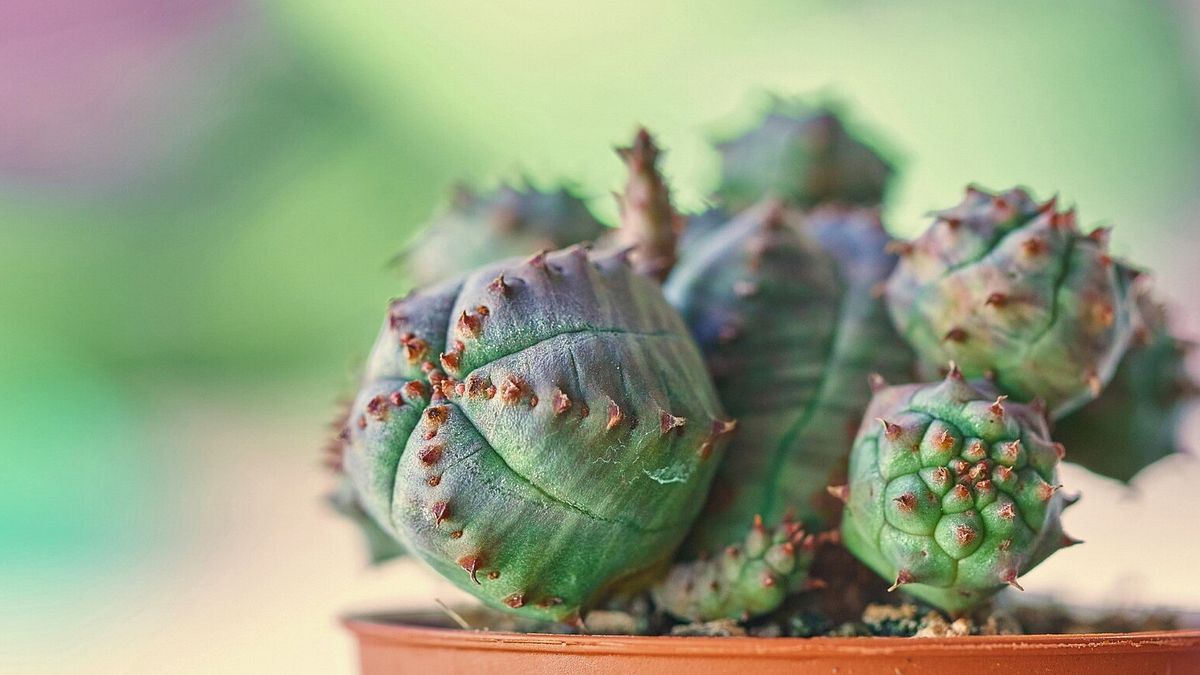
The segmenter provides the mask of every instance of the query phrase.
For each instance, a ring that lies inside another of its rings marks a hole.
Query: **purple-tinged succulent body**
[[[777,203],[765,203],[691,242],[665,287],[668,299],[679,309],[705,355],[723,403],[739,421],[705,509],[693,529],[671,581],[656,594],[660,602],[672,615],[689,619],[733,618],[763,612],[769,598],[777,600],[804,586],[808,558],[799,558],[775,586],[759,588],[751,584],[728,584],[705,597],[705,585],[688,587],[688,578],[710,575],[728,546],[740,546],[757,516],[772,527],[785,527],[791,519],[817,533],[836,524],[842,508],[824,489],[832,482],[844,480],[844,467],[857,425],[871,395],[866,376],[876,370],[898,378],[908,377],[913,355],[894,334],[875,287],[885,279],[895,260],[884,249],[888,239],[874,212],[826,210],[807,219]]]
[[[699,510],[722,452],[728,421],[687,329],[653,283],[632,271],[623,255],[595,255],[579,247],[500,264],[394,302],[368,363],[365,381],[351,411],[343,463],[365,510],[375,522],[439,572],[493,606],[533,617],[567,620],[611,592],[647,583],[669,560]]]
[[[1054,199],[1038,204],[1020,187],[995,195],[969,186],[962,204],[937,214],[934,224],[914,242],[896,245],[902,259],[887,284],[888,308],[898,330],[917,352],[928,373],[951,359],[957,362],[968,378],[988,377],[1003,392],[1024,403],[1041,398],[1056,419],[1099,395],[1131,340],[1133,307],[1128,288],[1136,273],[1108,255],[1107,230],[1099,229],[1085,236],[1076,228],[1074,211],[1058,212]]]

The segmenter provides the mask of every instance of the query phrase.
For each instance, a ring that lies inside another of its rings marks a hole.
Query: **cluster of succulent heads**
[[[1064,533],[1060,515],[1073,501],[1059,483],[1058,465],[1066,456],[1122,481],[1176,449],[1174,426],[1194,387],[1182,366],[1185,350],[1147,289],[1146,276],[1108,251],[1109,230],[1080,231],[1075,213],[1018,188],[994,193],[973,186],[912,242],[892,240],[879,217],[893,168],[835,110],[776,103],[750,131],[720,144],[723,177],[708,212],[685,216],[674,208],[653,138],[643,129],[619,155],[628,170],[615,229],[602,225],[570,189],[501,188],[481,194],[462,188],[399,259],[419,288],[391,303],[353,401],[339,418],[327,458],[340,477],[333,503],[362,525],[377,561],[408,552],[490,606],[528,617],[580,625],[589,609],[629,597],[649,598],[654,609],[679,621],[748,620],[786,610],[797,598],[840,581],[811,574],[823,554],[846,551],[879,576],[876,583],[957,615],[972,611],[1058,549],[1078,542]]]

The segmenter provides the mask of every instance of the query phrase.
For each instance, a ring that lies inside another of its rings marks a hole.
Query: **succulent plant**
[[[1057,466],[1065,451],[1050,439],[1043,409],[1015,403],[968,383],[954,364],[943,382],[879,388],[864,418],[851,454],[849,484],[830,490],[846,502],[842,526],[843,543],[860,560],[910,594],[950,612],[966,612],[1008,584],[1020,588],[1017,579],[1056,550],[1078,542],[1063,534],[1059,513],[1068,503],[1059,490]]]
[[[990,377],[1001,391],[1019,401],[1045,400],[1053,417],[1058,418],[1096,397],[1112,376],[1132,334],[1132,302],[1128,289],[1136,272],[1113,259],[1107,251],[1108,230],[1100,228],[1085,236],[1076,227],[1074,210],[1058,212],[1055,199],[1039,204],[1021,187],[994,194],[969,186],[962,204],[937,214],[933,225],[913,242],[896,245],[902,259],[886,286],[888,309],[900,333],[911,343],[927,369],[954,359],[968,378]]]
[[[811,106],[775,99],[767,110],[759,125],[730,140],[717,144],[721,157],[721,178],[717,194],[723,205],[735,211],[744,209],[765,198],[777,198],[792,206],[807,208],[821,203],[832,202],[872,206],[882,202],[892,168],[875,150],[848,132],[839,115],[832,108]]]
[[[882,609],[870,620],[860,607],[898,589],[956,615],[972,610],[1056,551],[1079,542],[1064,534],[1058,468],[1067,451],[1049,433],[1074,443],[1072,460],[1121,480],[1175,449],[1181,407],[1197,389],[1183,369],[1183,344],[1173,337],[1158,305],[1138,293],[1137,272],[1108,254],[1108,229],[1081,234],[1074,214],[1016,188],[994,194],[974,187],[914,242],[891,241],[878,216],[893,168],[830,110],[776,101],[757,127],[721,145],[722,175],[717,205],[684,224],[658,166],[662,153],[644,128],[618,153],[628,169],[618,228],[606,229],[570,192],[503,187],[482,195],[463,189],[401,260],[421,289],[391,303],[356,396],[341,419],[326,458],[340,481],[329,502],[361,527],[375,561],[408,552],[489,605],[527,620],[580,624],[585,610],[625,631],[656,630],[676,618],[683,633],[745,633],[737,623],[774,613],[789,635],[818,635],[846,617],[865,617],[834,630],[868,634],[944,633],[922,623],[915,608]],[[887,381],[907,381],[941,371],[941,382],[887,386]],[[830,591],[788,598],[828,584]]]
[[[427,224],[414,242],[395,259],[407,278],[414,286],[423,286],[460,276],[482,265],[513,257],[530,255],[540,250],[552,250],[598,239],[609,229],[593,217],[583,200],[564,187],[548,191],[541,191],[526,184],[521,187],[513,187],[506,184],[487,192],[479,193],[462,184],[454,188],[447,208]]]
[[[1187,371],[1185,358],[1190,345],[1172,334],[1165,309],[1153,300],[1148,289],[1140,289],[1137,295],[1138,311],[1135,316],[1134,340],[1119,364],[1115,375],[1098,399],[1060,420],[1054,425],[1054,436],[1072,449],[1067,461],[1079,464],[1099,474],[1128,483],[1139,471],[1160,459],[1181,451],[1179,443],[1179,427],[1184,411],[1200,390]]]
[[[368,363],[365,381],[353,405],[345,435],[344,466],[364,509],[377,524],[442,574],[491,605],[536,618],[567,620],[608,593],[640,583],[668,561],[701,507],[730,427],[693,341],[654,283],[633,272],[623,254],[596,255],[580,247],[492,266],[394,302]]]
[[[752,526],[748,528],[743,541],[728,546],[711,557],[696,558],[674,565],[664,579],[653,588],[655,603],[676,617],[706,621],[724,618],[742,620],[770,612],[780,606],[789,594],[803,589],[808,582],[806,575],[816,548],[828,537],[806,533],[799,523],[786,521],[768,531],[761,518],[756,518]]]
[[[841,479],[855,429],[871,396],[866,377],[872,370],[906,378],[911,367],[911,352],[894,334],[874,287],[885,279],[895,260],[883,250],[888,239],[874,211],[823,211],[806,221],[777,202],[766,202],[690,245],[664,287],[668,299],[679,309],[705,355],[723,403],[739,423],[704,512],[686,543],[680,569],[657,595],[667,610],[680,618],[705,620],[754,614],[789,590],[803,587],[807,564],[802,558],[761,589],[750,584],[769,581],[753,567],[736,587],[720,587],[708,598],[696,597],[709,587],[696,582],[687,593],[687,576],[699,579],[724,572],[705,570],[705,564],[730,569],[722,559],[728,546],[740,546],[759,516],[771,527],[800,533],[786,522],[792,518],[813,533],[836,524],[841,505],[824,490],[829,483]],[[738,552],[733,561],[743,565],[755,558]],[[689,562],[707,556],[708,562]]]

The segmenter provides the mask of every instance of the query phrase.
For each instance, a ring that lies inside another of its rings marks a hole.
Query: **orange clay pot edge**
[[[1192,649],[1200,651],[1200,630],[1165,631],[1134,633],[997,636],[982,636],[947,638],[860,637],[850,638],[796,638],[631,636],[613,635],[567,635],[458,630],[396,623],[383,623],[368,616],[349,616],[342,619],[342,624],[364,642],[401,642],[406,644],[461,649],[530,652],[557,652],[568,648],[574,653],[642,655],[686,654],[715,656],[748,653],[764,656],[802,656],[806,654],[831,654],[875,656],[967,652],[976,654],[1000,651],[1007,655],[1048,651],[1085,651],[1091,654],[1118,652]]]

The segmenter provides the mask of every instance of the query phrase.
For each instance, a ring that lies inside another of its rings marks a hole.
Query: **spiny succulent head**
[[[663,288],[669,300],[679,310],[703,351],[724,405],[740,423],[728,457],[721,468],[708,509],[694,531],[690,545],[695,551],[716,550],[741,537],[746,524],[757,514],[774,523],[790,512],[809,528],[819,531],[836,523],[841,505],[830,499],[824,488],[839,477],[860,416],[871,396],[866,374],[879,371],[892,378],[906,378],[910,371],[912,354],[893,331],[874,288],[889,274],[895,258],[883,251],[888,238],[873,210],[828,210],[807,219],[771,200],[710,231],[682,252],[680,263]]]
[[[774,200],[758,205],[722,227],[711,228],[685,248],[664,289],[669,300],[679,309],[705,355],[722,401],[739,424],[703,512],[681,554],[684,579],[704,568],[688,561],[698,558],[716,559],[729,545],[739,545],[756,514],[774,524],[793,516],[813,532],[835,525],[842,506],[824,489],[832,481],[841,480],[854,432],[871,395],[866,375],[876,369],[895,377],[907,377],[912,355],[894,333],[875,290],[890,270],[895,259],[883,251],[887,238],[874,212],[846,211],[808,220]],[[721,593],[716,605],[726,617],[760,613],[763,598],[779,596],[773,590],[759,594]],[[689,607],[698,601],[670,590],[672,613],[686,617],[720,618]]]
[[[1111,257],[1107,249],[1107,229],[1084,234],[1077,229],[1074,211],[1058,211],[1054,199],[1039,204],[1021,187],[995,194],[970,186],[961,205],[936,214],[935,223],[915,241],[894,246],[902,258],[886,287],[888,308],[897,327],[929,369],[954,359],[968,378],[988,377],[1015,400],[1043,399],[1056,418],[1096,397],[1111,377],[1130,340],[1132,304],[1128,288],[1136,273]]]
[[[582,246],[489,267],[394,302],[368,363],[366,378],[349,418],[344,465],[369,515],[414,553],[452,581],[492,605],[532,617],[567,620],[605,594],[634,583],[668,561],[700,507],[722,453],[729,418],[722,410],[695,344],[654,283],[633,272],[622,255],[593,255]]]
[[[859,430],[851,456],[849,484],[840,491],[846,502],[841,531],[846,548],[896,587],[949,612],[967,611],[1006,585],[1021,588],[1016,579],[1057,549],[1075,543],[1061,531],[1060,513],[1066,504],[1058,482],[1057,468],[1062,453],[1061,446],[1049,440],[1044,413],[973,386],[953,364],[944,382],[886,387],[876,394]]]
[[[608,229],[591,214],[584,201],[566,187],[548,191],[541,191],[527,184],[517,187],[504,184],[492,190],[480,193],[464,185],[455,186],[446,209],[425,225],[418,239],[396,259],[406,278],[416,286],[423,286],[460,276],[480,266],[511,257],[529,255],[539,250],[552,250],[587,241],[594,241]]]
[[[766,528],[757,516],[743,540],[730,545],[712,555],[675,565],[668,574],[653,590],[653,598],[659,607],[677,619],[688,621],[710,621],[720,619],[743,620],[769,612],[778,607],[789,594],[803,590],[810,581],[807,574],[815,549],[829,537],[807,533],[798,523],[785,522],[774,528]]]
[[[719,144],[722,172],[718,195],[723,203],[735,211],[746,208],[765,197],[776,197],[793,206],[809,207],[826,202],[873,205],[882,201],[892,170],[892,166],[869,146],[848,132],[839,116],[830,108],[814,108],[794,102],[775,100],[758,126],[731,140]]]
[[[1073,450],[1067,459],[1101,475],[1128,482],[1141,470],[1160,459],[1180,451],[1179,426],[1186,408],[1196,397],[1200,387],[1189,374],[1185,363],[1190,344],[1173,335],[1164,307],[1153,299],[1148,288],[1140,285],[1136,293],[1138,310],[1134,317],[1134,337],[1113,378],[1098,399],[1055,423],[1054,436]]]

